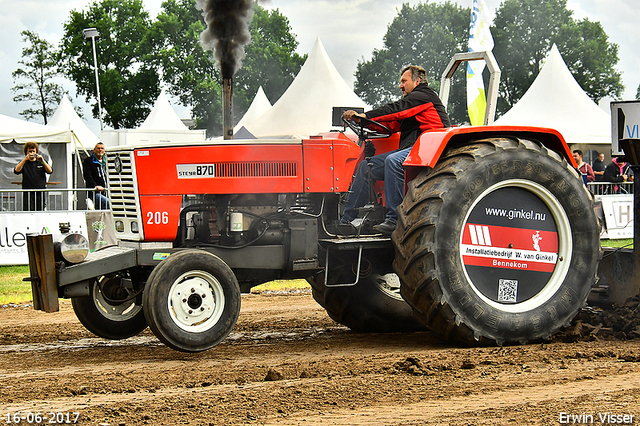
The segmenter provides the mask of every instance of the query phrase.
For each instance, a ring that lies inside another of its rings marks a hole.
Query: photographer
[[[52,168],[39,153],[39,147],[37,143],[33,142],[27,142],[22,150],[25,156],[14,168],[14,174],[22,174],[22,189],[46,189],[46,174],[50,174],[53,172]],[[45,204],[42,191],[23,192],[23,211],[40,211],[44,210]]]

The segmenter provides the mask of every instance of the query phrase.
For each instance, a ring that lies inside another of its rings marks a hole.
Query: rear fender
[[[567,160],[573,167],[577,167],[570,150],[562,135],[556,130],[547,128],[520,126],[476,126],[472,127],[456,127],[444,129],[430,130],[421,135],[404,162],[407,182],[415,178],[424,167],[434,168],[445,148],[451,144],[466,144],[478,139],[504,137],[513,137],[537,140],[546,147],[556,152]]]

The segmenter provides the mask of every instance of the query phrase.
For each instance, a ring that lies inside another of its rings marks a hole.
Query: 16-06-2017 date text
[[[47,412],[24,412],[6,413],[4,424],[38,424],[42,425],[49,424],[77,424],[80,415],[79,412],[56,412],[51,411]]]

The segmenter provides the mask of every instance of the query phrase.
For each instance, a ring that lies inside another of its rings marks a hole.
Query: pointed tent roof
[[[139,127],[139,129],[150,130],[187,130],[187,128],[182,122],[175,111],[171,106],[163,90],[158,97],[151,112],[145,120]]]
[[[259,137],[286,135],[296,134],[305,136],[313,135],[330,130],[332,121],[332,108],[335,106],[368,108],[366,104],[358,97],[340,75],[329,58],[319,38],[318,37],[309,56],[295,79],[277,102],[259,118],[245,126],[251,133]]]
[[[495,122],[496,125],[528,125],[553,128],[559,131],[563,136],[568,144],[583,143],[611,143],[611,122],[609,114],[592,101],[576,81],[566,65],[555,44],[554,44],[542,69],[530,87],[520,100],[511,109]]]
[[[199,142],[205,140],[206,130],[190,130],[181,120],[175,111],[171,106],[164,92],[161,92],[156,101],[152,110],[146,119],[138,128],[132,129],[106,129],[101,132],[100,137],[106,147],[128,145],[134,145],[139,143],[168,145],[169,144]]]
[[[0,114],[0,142],[10,142],[14,140],[18,143],[34,142],[39,143],[69,143],[73,140],[69,129],[50,126],[34,123]]]
[[[91,150],[95,144],[99,142],[99,138],[93,133],[75,111],[68,97],[65,95],[58,106],[55,112],[47,124],[47,126],[53,126],[68,129],[72,131],[84,147]]]
[[[268,99],[265,94],[262,86],[260,86],[251,104],[240,121],[236,125],[234,129],[234,135],[238,131],[244,126],[250,124],[261,116],[268,110],[273,106]]]

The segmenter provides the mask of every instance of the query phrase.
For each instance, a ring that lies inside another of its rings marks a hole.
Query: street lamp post
[[[97,98],[99,111],[99,115],[100,129],[102,130],[103,128],[102,113],[100,92],[98,75],[97,60],[95,44],[95,38],[99,37],[99,33],[96,28],[88,28],[83,30],[83,34],[86,40],[87,39],[91,38],[92,44],[95,76],[97,89]]]

